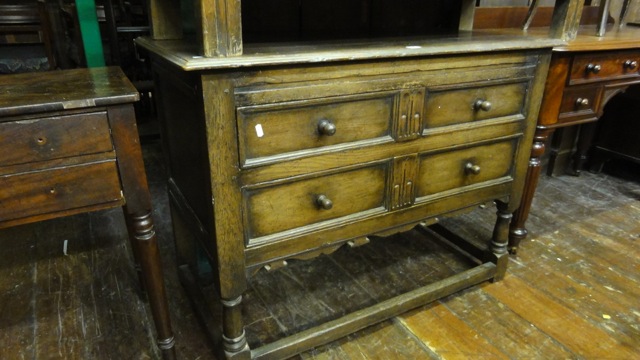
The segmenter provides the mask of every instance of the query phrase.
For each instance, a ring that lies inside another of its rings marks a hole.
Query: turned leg
[[[596,122],[591,122],[580,126],[577,143],[576,152],[573,157],[573,164],[571,169],[570,174],[575,176],[579,176],[582,168],[587,159],[587,153],[595,135]]]
[[[519,207],[513,214],[513,219],[510,226],[509,241],[509,250],[512,254],[516,254],[520,242],[527,237],[528,232],[525,226],[538,182],[541,169],[541,158],[545,151],[545,145],[549,136],[553,133],[553,129],[537,129],[535,135],[528,168],[521,200]]]
[[[150,195],[140,146],[133,108],[131,104],[109,107],[108,114],[116,154],[122,189],[126,204],[123,208],[136,265],[139,266],[139,274],[148,296],[150,307],[157,332],[158,344],[164,359],[175,359],[174,337],[172,332],[159,252],[152,216],[152,209]]]
[[[494,256],[497,268],[497,272],[492,281],[499,281],[505,276],[508,260],[508,253],[507,249],[509,236],[509,224],[512,218],[512,212],[509,208],[509,204],[504,202],[496,201],[497,207],[497,218],[492,237],[490,249]]]
[[[242,296],[240,296],[235,299],[229,300],[222,300],[223,310],[223,346],[224,354],[226,359],[250,359],[251,356],[244,329],[241,310]]]
[[[176,359],[174,344],[175,343],[171,327],[167,301],[162,272],[162,266],[160,261],[159,250],[152,217],[150,212],[140,215],[129,214],[125,205],[124,210],[130,234],[130,239],[136,263],[140,270],[139,274],[142,282],[147,293],[150,307],[156,328],[157,334],[157,344],[162,353],[164,359]]]

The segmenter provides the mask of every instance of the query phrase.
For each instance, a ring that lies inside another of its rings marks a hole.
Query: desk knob
[[[586,98],[577,98],[576,101],[576,106],[588,106],[589,104],[589,100]]]
[[[474,103],[474,109],[477,110],[490,111],[492,107],[492,103],[488,101],[480,99]]]
[[[591,64],[591,63],[586,66],[586,72],[595,74],[599,73],[601,69],[601,65],[597,64]]]
[[[333,207],[333,203],[326,195],[322,194],[316,197],[316,203],[320,208],[325,210],[329,210]]]
[[[336,125],[332,122],[331,121],[326,119],[323,119],[318,122],[318,130],[321,135],[330,136],[334,135],[336,133],[337,129]]]
[[[465,166],[465,172],[469,174],[472,174],[476,175],[480,173],[481,171],[481,167],[478,165],[471,163],[473,162],[467,162]]]
[[[638,66],[638,62],[633,60],[628,60],[623,63],[624,68],[630,70],[635,70]]]

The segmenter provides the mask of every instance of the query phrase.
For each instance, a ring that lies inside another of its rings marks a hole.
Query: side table
[[[136,266],[147,293],[158,336],[158,344],[165,359],[175,359],[175,349],[152,214],[151,204],[132,103],[138,100],[139,94],[118,67],[79,69],[31,74],[5,75],[0,80],[0,229],[53,218],[119,206],[123,208]]]
[[[631,27],[609,32],[603,37],[588,34],[596,34],[593,28],[585,26],[575,39],[562,46],[554,48],[536,128],[523,194],[519,208],[515,211],[510,225],[509,250],[512,254],[517,253],[520,242],[527,237],[528,231],[525,226],[530,210],[542,165],[542,157],[545,152],[548,140],[554,132],[568,126],[581,125],[580,135],[577,142],[577,149],[574,156],[573,171],[577,175],[586,159],[586,155],[594,135],[595,123],[602,115],[605,105],[616,95],[625,91],[629,86],[640,84],[640,28]],[[558,142],[551,142],[550,165],[557,150]]]

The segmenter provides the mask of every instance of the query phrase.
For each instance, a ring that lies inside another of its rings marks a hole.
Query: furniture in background
[[[475,7],[474,0],[411,2],[384,1],[212,0],[181,2],[151,0],[152,37],[136,41],[150,52],[168,165],[171,212],[182,279],[187,287],[200,285],[209,263],[217,296],[205,300],[222,311],[221,334],[214,338],[224,358],[286,358],[480,282],[500,279],[506,274],[508,228],[511,214],[518,206],[551,50],[565,35],[575,33],[574,12],[583,9],[580,1],[557,0],[550,37],[539,38],[518,34],[472,32]],[[249,345],[242,316],[243,297],[251,274],[285,267],[288,259],[309,259],[342,247],[366,244],[370,235],[386,235],[435,222],[440,218],[497,199],[498,211],[493,237],[480,247],[460,239],[450,239],[478,264],[451,277],[271,343]],[[197,14],[183,23],[180,5],[195,7],[185,14]]]
[[[520,242],[527,237],[528,232],[525,226],[537,184],[542,164],[541,157],[544,155],[549,138],[556,130],[575,125],[581,125],[572,167],[574,174],[578,174],[585,161],[595,128],[594,122],[602,116],[603,110],[608,101],[617,94],[626,90],[629,86],[640,83],[640,28],[631,26],[611,30],[601,37],[597,36],[593,26],[584,26],[580,30],[576,38],[563,45],[554,48],[537,126],[529,168],[521,205],[515,213],[510,229],[510,252],[516,253]],[[551,154],[548,167],[551,171],[554,167],[554,160],[562,137],[556,136],[551,144]]]
[[[0,73],[35,71],[52,69],[56,68],[56,60],[54,53],[51,29],[43,1],[13,1],[0,3],[0,44],[3,48],[0,54],[0,69]]]
[[[138,93],[118,67],[7,75],[2,77],[0,105],[0,210],[0,229],[68,215],[121,206],[124,212],[134,256],[141,280],[146,290],[157,331],[158,343],[164,357],[170,359],[175,357],[174,343],[152,215],[152,209],[136,126],[132,103],[138,100]]]
[[[609,23],[611,6],[611,0],[600,0],[598,6],[598,19],[596,29],[596,36],[604,36],[606,31],[607,25]],[[528,12],[523,24],[523,29],[527,30],[531,24],[541,2],[537,0],[531,0],[530,3]],[[617,29],[625,25],[626,16],[629,10],[630,0],[621,0],[622,2],[619,13],[615,20]],[[585,0],[585,5],[591,5],[593,1],[589,0]]]

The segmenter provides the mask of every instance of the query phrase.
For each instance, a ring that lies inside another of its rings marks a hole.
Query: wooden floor
[[[512,258],[506,279],[499,283],[484,283],[295,358],[311,359],[640,359],[640,172],[637,167],[622,172],[616,175],[586,173],[579,178],[564,176],[542,178],[528,224],[532,237],[523,243],[519,255]],[[117,209],[44,222],[0,231],[0,359],[158,359],[149,309],[138,290],[121,212]],[[318,319],[329,318],[465,268],[465,259],[451,255],[433,234],[426,239],[415,230],[354,249],[341,249],[332,255],[308,262],[297,262],[273,275],[257,274],[244,301],[250,341],[255,344],[307,326]],[[143,145],[149,179],[154,198],[156,227],[160,241],[179,358],[183,359],[214,359],[214,353],[178,280],[164,182],[164,170],[157,141]],[[451,229],[469,238],[484,239],[490,235],[494,217],[492,204],[469,214],[443,222]]]

